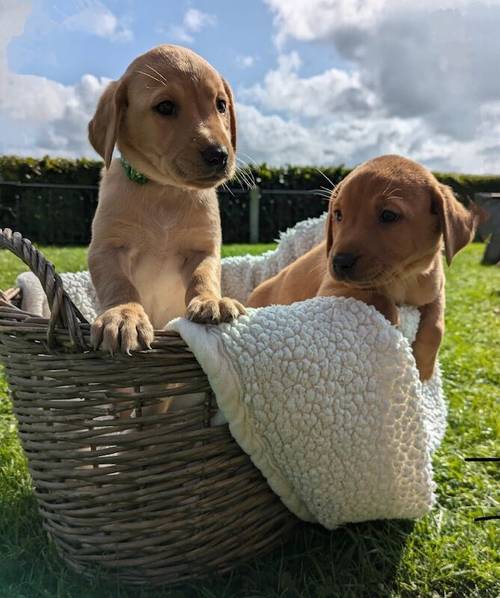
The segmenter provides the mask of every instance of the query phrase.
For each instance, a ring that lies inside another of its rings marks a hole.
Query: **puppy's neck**
[[[108,172],[105,172],[103,176],[103,183],[105,183],[107,178],[119,181],[120,187],[125,187],[129,195],[133,196],[138,195],[144,200],[153,202],[172,203],[188,205],[199,203],[203,204],[213,201],[216,196],[215,188],[205,189],[193,189],[170,184],[162,184],[150,179],[144,184],[139,184],[128,177],[121,164],[119,159],[114,159],[111,164]]]
[[[442,288],[443,280],[443,270],[441,256],[439,252],[432,255],[424,257],[417,261],[409,267],[405,276],[394,280],[380,289],[381,293],[387,296],[399,305],[404,304],[419,306],[431,303],[438,295]]]

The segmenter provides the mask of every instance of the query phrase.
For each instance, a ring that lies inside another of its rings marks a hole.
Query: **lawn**
[[[268,557],[248,564],[227,577],[213,579],[173,590],[155,589],[151,591],[128,588],[101,573],[90,583],[68,570],[56,556],[41,527],[33,497],[26,465],[19,446],[5,382],[0,377],[0,598],[79,598],[160,598],[188,596],[219,597],[346,597],[371,596],[491,597],[500,595],[500,566],[498,558],[499,520],[475,522],[473,517],[498,513],[498,464],[466,463],[464,457],[498,455],[500,382],[500,268],[479,266],[482,245],[472,245],[459,255],[447,274],[447,330],[441,353],[441,361],[450,413],[447,435],[434,460],[438,502],[432,513],[415,523],[395,521],[355,524],[330,532],[314,526],[300,525],[287,543]],[[44,251],[60,271],[85,268],[85,251],[79,248],[49,249]],[[17,260],[5,252],[0,252],[0,288],[11,286],[21,268]],[[225,255],[262,251],[270,246],[229,246],[224,248]]]

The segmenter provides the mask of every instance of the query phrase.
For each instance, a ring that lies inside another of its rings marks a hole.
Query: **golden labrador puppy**
[[[411,160],[393,155],[387,155],[369,161],[352,171],[332,192],[326,228],[326,240],[295,261],[277,275],[258,286],[248,299],[248,306],[257,307],[273,304],[288,304],[316,296],[335,296],[352,297],[374,306],[394,325],[399,322],[398,305],[405,304],[417,306],[422,314],[413,350],[422,381],[431,378],[444,329],[444,274],[440,249],[444,240],[446,260],[449,265],[453,256],[469,242],[483,216],[479,208],[472,206],[469,212],[456,200],[450,188],[440,184],[428,170]]]
[[[161,328],[172,318],[185,315],[198,322],[217,323],[235,318],[245,310],[237,301],[220,296],[220,219],[215,187],[232,176],[235,166],[236,126],[232,93],[228,84],[204,59],[188,49],[163,44],[140,56],[132,62],[120,79],[109,84],[99,101],[95,115],[89,124],[89,140],[105,161],[88,258],[89,268],[102,311],[91,327],[92,345],[106,350],[127,352],[149,346],[153,339],[153,328]],[[121,160],[111,160],[115,144],[123,155]]]

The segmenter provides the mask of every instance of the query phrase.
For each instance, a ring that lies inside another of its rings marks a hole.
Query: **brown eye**
[[[218,112],[223,113],[225,113],[227,108],[227,104],[225,100],[223,99],[217,99],[216,104],[216,105]]]
[[[390,223],[395,222],[400,219],[400,215],[390,210],[384,210],[380,213],[379,220],[382,223]]]
[[[342,220],[342,214],[341,210],[337,210],[339,209],[335,210],[334,211],[334,217],[337,222],[343,221]]]
[[[177,106],[171,101],[167,100],[161,102],[154,107],[154,110],[163,116],[175,116],[177,113]]]

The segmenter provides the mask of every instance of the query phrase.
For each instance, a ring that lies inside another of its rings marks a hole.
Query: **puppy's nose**
[[[339,253],[333,256],[333,268],[336,274],[341,275],[347,274],[353,267],[357,261],[358,257],[351,253]]]
[[[211,167],[222,168],[226,166],[228,157],[228,151],[226,147],[219,145],[213,144],[208,146],[204,149],[201,152],[202,157],[206,164]]]

